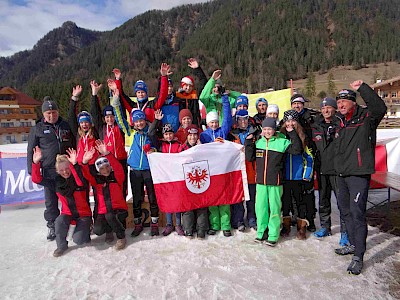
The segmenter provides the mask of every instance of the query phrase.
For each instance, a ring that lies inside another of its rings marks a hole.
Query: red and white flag
[[[242,145],[226,141],[224,143],[216,142],[206,144],[198,145],[180,153],[171,154],[165,153],[151,153],[148,157],[159,209],[164,212],[183,212],[204,207],[221,205],[226,204],[234,204],[244,200],[246,195],[248,195],[247,178],[245,168],[245,158]]]

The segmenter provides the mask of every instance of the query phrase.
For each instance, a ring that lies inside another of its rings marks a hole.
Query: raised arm
[[[188,66],[193,69],[193,74],[198,78],[198,82],[196,90],[197,90],[197,95],[200,95],[205,86],[207,82],[207,78],[204,72],[200,66],[198,62],[195,58],[189,58],[188,61]]]
[[[70,101],[68,115],[68,119],[69,125],[73,134],[76,135],[78,131],[78,122],[76,117],[78,113],[78,103],[79,97],[82,91],[82,86],[78,85],[76,85],[72,90],[72,96]]]
[[[222,125],[221,127],[225,138],[227,137],[231,129],[232,123],[232,119],[230,105],[229,99],[227,94],[224,94],[222,97],[223,114],[223,118]]]
[[[154,110],[158,110],[159,109],[163,106],[168,95],[168,79],[167,74],[171,73],[170,72],[170,67],[167,63],[162,63],[160,69],[161,78],[160,81],[160,89],[158,98],[152,101],[156,101],[154,106]]]
[[[119,91],[116,84],[113,80],[110,79],[106,82],[108,82],[108,86],[112,92],[112,98],[110,103],[113,107],[115,116],[115,120],[117,123],[119,127],[124,133],[125,135],[130,136],[130,128],[125,116],[126,114],[123,113],[123,108],[120,103],[119,92]]]
[[[134,101],[131,100],[130,97],[125,94],[122,85],[122,79],[121,81],[122,74],[120,70],[116,68],[114,68],[112,72],[114,73],[115,77],[115,82],[117,89],[118,89],[121,100],[121,105],[124,110],[122,114],[126,117],[125,109],[126,110],[129,112],[131,112],[133,108],[136,108],[137,106]]]
[[[211,94],[213,89],[215,85],[216,80],[218,80],[221,76],[221,70],[215,70],[212,75],[211,77],[205,85],[200,94],[199,99],[205,106],[208,112],[211,107]]]
[[[92,93],[91,94],[90,111],[91,116],[92,114],[93,123],[94,126],[99,132],[103,123],[101,110],[100,101],[97,95],[102,86],[102,84],[100,84],[100,85],[93,80],[90,83]]]
[[[367,106],[371,116],[373,120],[372,124],[373,128],[371,129],[376,129],[383,118],[387,111],[387,108],[383,100],[370,86],[366,84],[361,80],[357,80],[349,84],[351,88],[358,91],[365,102]]]

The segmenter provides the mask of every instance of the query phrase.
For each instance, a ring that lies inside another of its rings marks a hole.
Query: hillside
[[[305,78],[310,71],[323,73],[336,66],[347,65],[354,69],[359,69],[369,64],[400,61],[400,34],[400,19],[400,3],[396,0],[261,0],[218,0],[207,3],[181,6],[167,11],[153,10],[133,18],[114,30],[102,33],[93,33],[92,39],[78,47],[72,47],[73,51],[64,51],[66,55],[45,56],[45,47],[40,40],[33,50],[44,55],[32,59],[30,50],[14,55],[17,59],[11,64],[9,58],[0,58],[0,86],[12,85],[38,99],[48,94],[57,99],[68,100],[73,84],[82,84],[85,88],[83,96],[83,108],[87,107],[90,78],[104,83],[115,66],[123,71],[123,83],[128,93],[132,95],[132,85],[138,78],[147,81],[152,95],[156,90],[159,64],[164,61],[172,65],[174,70],[172,77],[175,83],[190,72],[185,62],[188,57],[197,57],[208,76],[217,68],[223,69],[223,80],[227,87],[245,92],[254,93],[271,87],[278,89],[286,86],[286,80]],[[49,48],[57,49],[55,42]],[[74,42],[75,32],[69,40]],[[103,90],[102,98],[106,96]]]
[[[376,76],[381,80],[390,78],[400,76],[400,64],[396,62],[387,62],[389,63],[369,64],[363,68],[355,70],[352,66],[341,66],[332,68],[329,72],[322,74],[318,72],[314,72],[315,78],[316,94],[317,96],[321,91],[328,92],[328,74],[332,72],[334,79],[333,81],[337,92],[343,88],[350,88],[349,85],[352,81],[360,79],[369,84],[373,84]],[[293,80],[293,87],[300,92],[304,92],[307,79]],[[319,108],[319,101],[318,96],[311,100],[310,107]],[[287,82],[289,87],[290,82]],[[334,96],[333,94],[328,96]]]

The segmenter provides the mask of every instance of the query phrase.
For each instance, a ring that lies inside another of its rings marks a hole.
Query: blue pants
[[[166,213],[167,225],[172,225],[173,223],[173,214],[171,213]],[[181,213],[175,213],[176,221],[176,226],[180,226],[181,224]]]
[[[370,179],[370,175],[358,176],[338,177],[338,203],[341,217],[342,217],[346,225],[350,243],[355,246],[355,256],[363,258],[366,248],[366,241],[368,229],[367,230],[366,213],[366,207],[368,195]]]

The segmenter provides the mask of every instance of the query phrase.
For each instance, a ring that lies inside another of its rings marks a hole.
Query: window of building
[[[10,127],[14,127],[14,123],[12,122],[3,122],[5,123],[1,123],[1,127],[9,128]]]
[[[10,135],[6,136],[6,143],[16,143],[17,142],[15,136],[8,136]]]
[[[393,98],[397,98],[397,91],[392,91],[391,96]]]
[[[28,109],[21,109],[20,112],[22,114],[29,114],[32,112]]]
[[[4,115],[2,114],[6,115],[4,114],[9,114],[8,110],[6,109],[0,109],[0,114]]]
[[[22,134],[21,137],[21,141],[23,142],[28,141],[28,136],[30,135],[26,134]]]
[[[382,94],[382,95],[383,98],[387,98],[388,96],[388,92],[387,91],[383,91]]]

